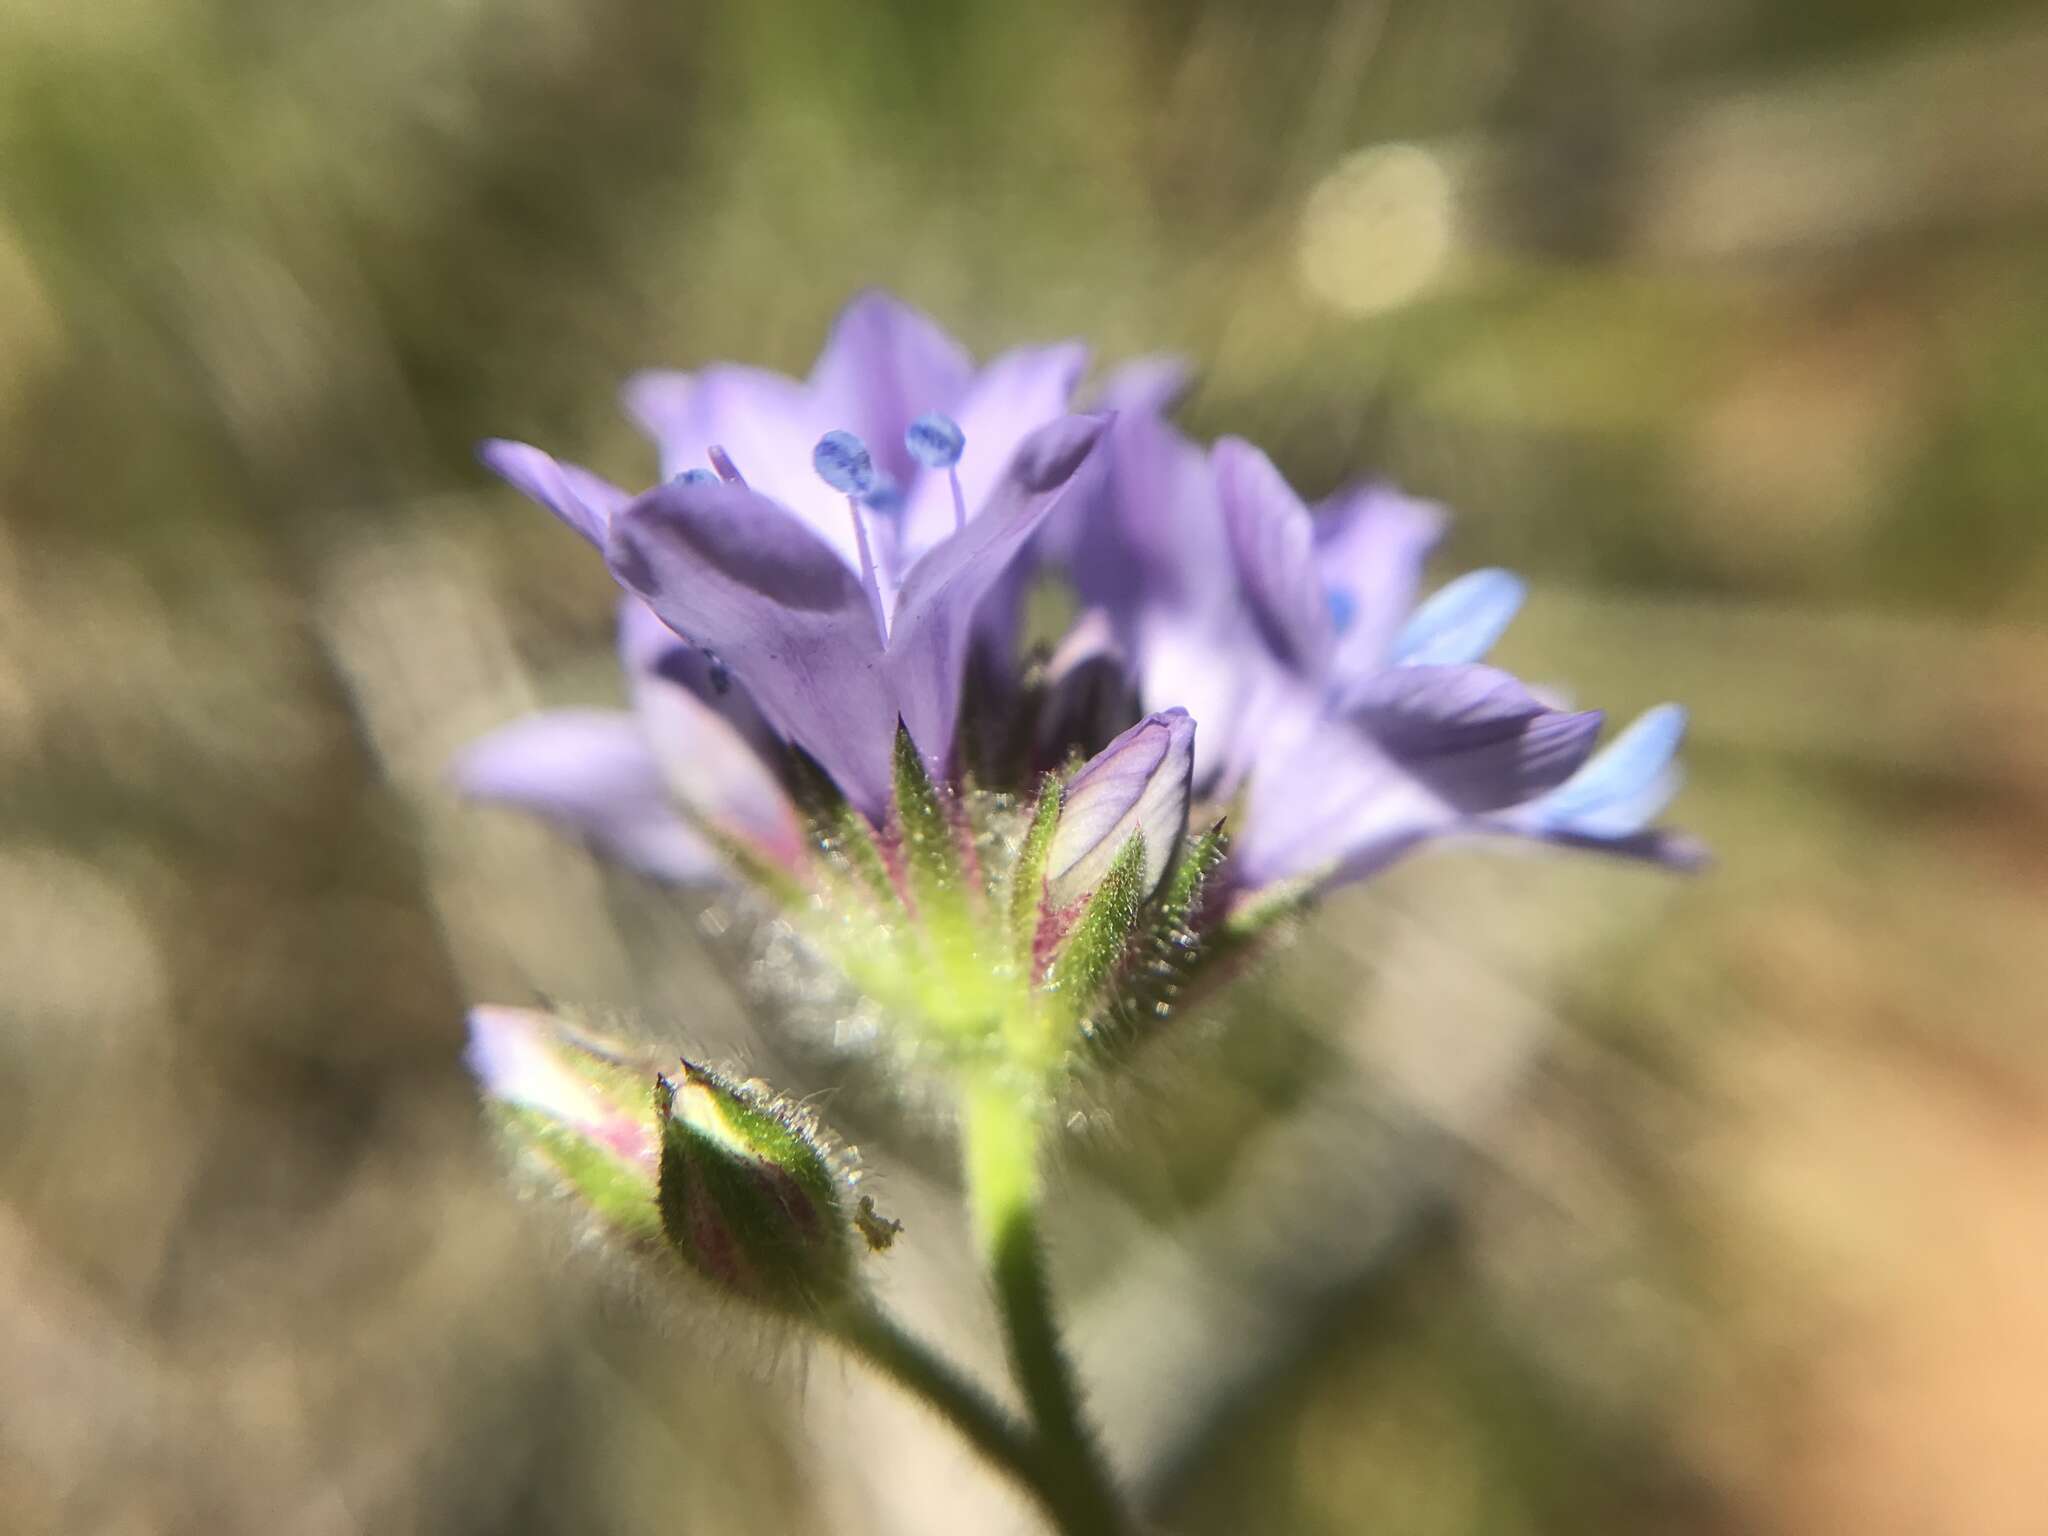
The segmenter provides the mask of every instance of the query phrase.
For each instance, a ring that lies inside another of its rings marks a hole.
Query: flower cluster
[[[538,812],[637,870],[674,882],[736,881],[761,892],[905,1037],[967,1084],[1001,1078],[1027,1101],[1049,1106],[1090,1043],[1157,1015],[1203,960],[1322,890],[1367,876],[1430,838],[1528,837],[1683,866],[1699,858],[1692,842],[1652,825],[1674,789],[1683,711],[1666,704],[1596,751],[1602,715],[1558,706],[1484,660],[1525,596],[1509,572],[1475,571],[1423,596],[1423,569],[1445,521],[1438,508],[1379,485],[1354,486],[1310,507],[1255,446],[1228,437],[1204,449],[1168,421],[1184,375],[1163,358],[1126,364],[1074,409],[1088,354],[1074,343],[1012,350],[982,367],[925,315],[872,293],[845,309],[807,381],[736,365],[635,377],[625,401],[659,448],[663,480],[637,496],[523,443],[487,443],[483,461],[597,547],[620,588],[618,632],[631,709],[551,711],[514,722],[471,747],[458,771],[470,795]],[[1064,591],[1074,619],[1062,633],[1026,637],[1029,598],[1045,587]],[[528,1051],[515,1093],[480,1045],[478,1066],[493,1097],[546,1107]],[[576,1078],[559,1120],[587,1111],[587,1082]],[[479,1037],[505,1034],[504,1015],[482,1014]]]
[[[663,1064],[541,1012],[481,1007],[471,1017],[470,1065],[514,1142],[612,1238],[773,1313],[807,1319],[931,1402],[1072,1531],[1123,1528],[1053,1328],[1035,1234],[1036,1160],[1062,1094],[1080,1066],[1159,1023],[1196,972],[1321,891],[1368,876],[1429,839],[1519,837],[1687,867],[1699,851],[1654,823],[1675,789],[1684,712],[1664,704],[1599,748],[1602,715],[1555,704],[1484,660],[1525,597],[1505,571],[1479,570],[1422,594],[1442,513],[1384,486],[1355,486],[1311,507],[1248,442],[1192,443],[1167,418],[1185,379],[1170,359],[1118,368],[1075,410],[1088,354],[1076,344],[1021,348],[980,366],[929,318],[873,293],[846,308],[807,381],[736,365],[634,378],[626,405],[658,444],[663,479],[638,495],[523,443],[487,443],[484,462],[596,547],[618,585],[618,643],[631,707],[551,711],[506,724],[465,753],[457,777],[469,795],[538,813],[637,871],[674,883],[726,883],[754,891],[960,1100],[967,1190],[1031,1420],[1019,1425],[876,1309],[855,1259],[895,1237],[815,1118],[771,1091],[690,1061]]]

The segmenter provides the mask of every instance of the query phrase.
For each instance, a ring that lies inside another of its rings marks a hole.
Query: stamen
[[[727,483],[746,487],[746,482],[722,446],[713,445],[708,448],[707,456],[719,478]]]
[[[945,468],[948,473],[954,507],[956,531],[965,526],[966,516],[963,493],[956,467],[964,449],[964,434],[953,419],[941,413],[931,412],[918,417],[905,432],[905,447],[913,457],[929,468]]]
[[[861,507],[861,499],[875,489],[877,478],[870,454],[858,435],[837,429],[822,436],[813,452],[814,471],[831,487],[846,494],[861,565],[861,573],[879,634],[886,640],[888,630],[878,576]]]
[[[669,483],[679,485],[712,484],[718,483],[718,477],[709,470],[693,467],[682,471],[673,477]]]
[[[728,667],[718,655],[708,647],[700,647],[701,653],[707,664],[708,677],[715,694],[723,696],[729,693],[732,680]]]
[[[836,429],[824,435],[814,449],[813,460],[815,472],[832,488],[850,496],[864,495],[873,488],[876,478],[872,460],[864,443],[853,433]]]
[[[1343,590],[1331,589],[1326,592],[1326,604],[1333,631],[1340,635],[1348,630],[1356,617],[1357,603],[1352,593]]]
[[[891,516],[902,511],[906,500],[902,487],[888,473],[878,473],[873,486],[862,498],[863,504],[874,513],[884,516]]]

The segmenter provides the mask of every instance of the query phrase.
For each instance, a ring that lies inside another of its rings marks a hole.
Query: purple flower
[[[1664,705],[1594,756],[1601,714],[1552,708],[1511,676],[1481,662],[1523,600],[1523,583],[1505,571],[1472,572],[1417,605],[1423,565],[1444,524],[1440,510],[1381,486],[1356,487],[1310,509],[1254,446],[1225,438],[1206,454],[1153,415],[1135,412],[1117,418],[1101,495],[1048,536],[1070,562],[1084,600],[1109,616],[1133,659],[1142,708],[1183,705],[1203,724],[1194,767],[1195,793],[1212,803],[1241,802],[1228,878],[1242,906],[1265,892],[1318,887],[1366,876],[1429,837],[1503,832],[1685,865],[1699,858],[1695,844],[1649,827],[1678,784],[1673,761],[1685,727],[1683,711]]]
[[[889,600],[872,569],[857,569],[794,511],[744,485],[670,482],[615,513],[606,550],[613,573],[677,632],[714,651],[747,688],[769,724],[816,759],[854,805],[879,823],[890,793],[892,744],[899,717],[932,771],[949,773],[963,677],[980,604],[1061,498],[1101,434],[1106,418],[1068,415],[1024,438],[981,511],[918,553]],[[840,499],[840,519],[856,523],[864,515],[855,496]]]
[[[970,756],[960,741],[963,691],[973,692],[982,781],[1023,787],[1036,767],[1092,753],[1141,710],[1154,712],[1103,755],[1122,766],[1078,778],[1065,843],[1078,847],[1097,812],[1119,833],[1074,866],[1089,876],[1145,814],[1107,799],[1112,784],[1152,782],[1133,765],[1177,717],[1172,751],[1189,760],[1148,792],[1229,810],[1234,847],[1222,877],[1238,905],[1367,876],[1425,839],[1499,833],[1687,865],[1698,847],[1651,825],[1675,789],[1684,712],[1664,705],[1596,754],[1601,714],[1556,708],[1483,659],[1522,603],[1523,583],[1503,570],[1474,571],[1420,601],[1423,566],[1445,523],[1440,509],[1382,486],[1354,487],[1309,508],[1256,447],[1228,437],[1205,452],[1161,419],[1187,379],[1174,359],[1143,358],[1113,373],[1096,397],[1117,414],[1065,414],[1087,353],[1074,343],[1010,351],[981,369],[927,317],[875,293],[847,306],[807,381],[734,365],[633,379],[627,405],[659,445],[666,482],[637,497],[524,444],[487,443],[484,461],[603,551],[626,596],[620,625],[633,710],[556,712],[513,724],[474,747],[460,768],[470,792],[551,816],[627,863],[666,879],[698,880],[735,857],[801,871],[806,825],[790,798],[802,753],[876,829],[885,829],[898,786],[894,746],[899,723],[934,781],[955,783]],[[1027,579],[1048,567],[1073,585],[1083,616],[1027,687],[1014,644]]]
[[[631,710],[562,709],[519,718],[472,744],[455,764],[455,781],[467,795],[534,813],[585,839],[606,856],[660,880],[688,884],[723,878],[722,850],[741,850],[758,862],[791,869],[801,862],[805,832],[786,789],[787,752],[746,693],[732,682],[721,662],[675,636],[639,599],[627,597],[619,604],[619,649],[631,696]]]
[[[749,698],[770,735],[804,749],[863,813],[879,821],[889,797],[891,745],[899,718],[933,771],[950,770],[968,654],[979,636],[1012,630],[1021,588],[1003,580],[1009,566],[1075,481],[1109,418],[1064,413],[1088,354],[1075,343],[1007,352],[977,373],[966,353],[925,316],[881,294],[863,295],[845,309],[808,381],[726,364],[694,374],[648,373],[628,383],[627,406],[659,443],[666,482],[638,498],[529,446],[494,440],[481,450],[485,463],[604,551],[617,579]],[[487,782],[530,804],[544,792],[508,761]],[[591,827],[608,844],[618,829]]]
[[[718,365],[693,373],[647,372],[630,379],[624,392],[629,411],[659,446],[665,479],[704,464],[711,445],[722,445],[751,488],[788,510],[855,571],[860,558],[843,496],[813,473],[813,447],[830,432],[847,432],[867,447],[878,481],[897,487],[902,510],[874,532],[885,595],[900,586],[910,567],[956,528],[949,474],[921,460],[905,437],[927,415],[947,417],[965,440],[956,470],[966,509],[985,508],[997,494],[1019,448],[1032,433],[1064,414],[1090,354],[1078,341],[1014,349],[977,370],[969,354],[928,317],[882,292],[860,294],[841,312],[808,381],[743,366]]]

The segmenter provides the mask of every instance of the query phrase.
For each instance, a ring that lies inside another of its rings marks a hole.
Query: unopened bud
[[[1141,899],[1155,889],[1173,861],[1187,826],[1195,723],[1184,709],[1175,708],[1149,716],[1116,738],[1084,766],[1066,786],[1058,826],[1047,859],[1047,903],[1056,910],[1081,899],[1098,886],[1134,833],[1144,836],[1144,862],[1138,895]]]
[[[804,1113],[709,1069],[684,1061],[677,1076],[660,1078],[655,1100],[661,1137],[659,1201],[661,1223],[675,1251],[698,1272],[731,1293],[778,1310],[814,1310],[843,1296],[854,1285],[854,1220],[846,1178]]]
[[[529,1164],[542,1172],[608,1233],[633,1245],[659,1246],[662,1230],[657,1195],[659,1151],[650,1096],[655,1076],[653,1065],[625,1045],[599,1037],[559,1017],[526,1009],[479,1007],[470,1013],[467,1061],[488,1103]]]

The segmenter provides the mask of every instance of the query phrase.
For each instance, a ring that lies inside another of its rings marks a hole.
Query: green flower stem
[[[832,1316],[828,1325],[835,1336],[850,1350],[924,1403],[957,1431],[991,1464],[1013,1477],[1057,1517],[1046,1458],[1033,1432],[948,1361],[865,1298]]]
[[[978,1240],[987,1263],[1015,1377],[1033,1417],[1048,1481],[1043,1494],[1061,1530],[1071,1536],[1120,1536],[1129,1529],[1098,1445],[1086,1422],[1078,1388],[1054,1318],[1038,1221],[1040,1120],[1024,1097],[999,1085],[983,1084],[970,1089],[964,1107],[964,1153],[967,1192]]]

